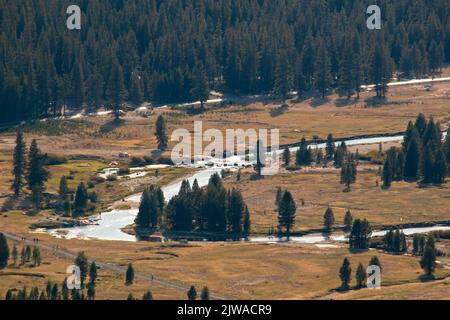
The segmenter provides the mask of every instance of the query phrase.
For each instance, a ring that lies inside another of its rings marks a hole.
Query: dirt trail
[[[1,232],[9,239],[15,241],[23,242],[24,244],[28,244],[39,247],[40,249],[48,251],[60,257],[74,259],[76,256],[76,254],[62,248],[46,244],[41,241],[37,242],[32,241],[22,237],[18,235],[7,232]],[[185,286],[181,284],[177,283],[157,277],[151,274],[145,274],[137,272],[135,275],[136,279],[153,282],[160,285],[182,291],[186,293],[190,287]],[[124,274],[127,268],[120,266],[116,264],[106,262],[100,262],[96,260],[96,264],[101,268],[107,269],[117,273]],[[215,294],[210,294],[211,299],[218,300],[231,300],[231,298],[227,297],[220,296]]]

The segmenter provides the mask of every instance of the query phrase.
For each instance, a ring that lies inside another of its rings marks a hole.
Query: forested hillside
[[[142,0],[0,0],[0,123],[60,114],[62,105],[95,107],[105,103],[112,105],[127,102],[136,104],[144,100],[170,102],[204,98],[206,92],[216,86],[240,93],[274,92],[284,96],[291,88],[303,92],[314,88],[324,95],[332,88],[340,89],[343,94],[350,96],[357,92],[360,84],[387,82],[393,71],[399,71],[406,76],[418,77],[438,71],[445,61],[450,62],[450,5],[448,0],[390,0],[380,1],[346,0]],[[375,1],[382,7],[383,23],[381,31],[366,29],[366,8]],[[79,4],[83,14],[81,31],[69,31],[66,27],[66,8],[75,3]],[[380,88],[379,96],[385,92]]]

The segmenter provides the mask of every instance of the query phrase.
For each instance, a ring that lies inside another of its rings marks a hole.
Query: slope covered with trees
[[[12,1],[0,0],[0,122],[5,122],[37,118],[61,113],[66,105],[73,107],[106,105],[116,110],[117,106],[125,102],[136,104],[144,100],[171,102],[194,99],[204,101],[209,90],[219,85],[238,93],[274,92],[285,98],[288,90],[297,89],[300,93],[314,88],[324,96],[333,87],[349,97],[359,93],[359,86],[364,83],[378,83],[377,95],[383,96],[386,89],[384,85],[393,71],[400,71],[406,75],[418,77],[438,71],[445,61],[450,61],[450,16],[448,0],[375,0],[381,6],[383,18],[382,30],[367,30],[366,25],[366,0],[277,0],[216,1],[152,0],[77,0],[82,10],[82,30],[70,32],[66,27],[66,9],[73,1],[33,0]]]

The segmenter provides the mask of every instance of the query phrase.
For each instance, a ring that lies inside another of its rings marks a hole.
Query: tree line
[[[432,117],[427,121],[424,115],[420,113],[415,122],[409,122],[404,139],[402,148],[391,148],[387,153],[382,172],[383,184],[383,188],[389,188],[393,181],[407,181],[412,182],[419,181],[426,184],[440,184],[444,183],[448,173],[448,164],[450,164],[450,127],[444,142],[439,122],[435,122]]]
[[[143,192],[138,213],[135,222],[137,227],[144,228],[154,228],[163,227],[169,230],[177,232],[191,231],[208,232],[232,235],[234,239],[246,238],[250,234],[251,224],[249,211],[243,199],[241,192],[237,189],[227,190],[223,185],[220,175],[217,173],[212,175],[207,186],[201,189],[196,179],[191,186],[188,180],[184,180],[181,185],[179,193],[168,201],[166,205],[163,193],[159,187],[153,186],[148,188]]]
[[[382,30],[372,31],[366,28],[366,2],[361,0],[304,1],[300,3],[296,0],[276,1],[267,0],[229,1],[138,0],[134,1],[100,0],[81,1],[82,27],[80,31],[68,31],[65,25],[66,11],[71,1],[32,0],[16,1],[0,0],[0,7],[0,102],[0,121],[5,122],[39,118],[64,113],[66,106],[77,107],[84,105],[95,107],[102,105],[112,108],[117,116],[121,103],[140,104],[144,99],[159,102],[194,100],[206,101],[210,88],[223,88],[240,93],[255,93],[274,92],[285,99],[292,89],[301,94],[314,89],[324,97],[333,88],[348,97],[359,94],[361,83],[376,83],[376,96],[384,96],[393,71],[397,71],[406,77],[420,77],[438,72],[444,63],[450,61],[450,23],[447,0],[417,0],[379,1],[383,16]]]

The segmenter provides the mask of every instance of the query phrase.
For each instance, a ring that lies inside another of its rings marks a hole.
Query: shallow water
[[[101,214],[97,225],[92,225],[49,231],[50,235],[61,237],[61,234],[65,234],[65,238],[69,239],[78,238],[91,238],[103,240],[130,241],[137,241],[136,237],[125,233],[120,230],[127,225],[133,224],[138,210],[134,209],[128,210],[116,210]],[[321,235],[309,235],[300,237],[291,237],[290,241],[299,243],[312,244],[330,241],[346,241],[344,235],[331,236],[331,238],[326,238]],[[196,178],[200,187],[206,186],[211,176],[222,171],[223,167],[211,167],[213,168],[204,169],[194,174],[188,179],[191,186]],[[391,137],[379,137],[356,139],[346,141],[347,146],[354,145],[373,144],[386,142],[401,141],[404,136],[395,136]],[[173,197],[179,192],[182,181],[180,181],[163,188],[166,201],[170,200]],[[432,231],[445,230],[450,230],[450,227],[432,227],[430,228],[413,228],[404,230],[405,234],[424,233]],[[279,243],[285,240],[274,237],[254,237],[249,240],[258,243]],[[137,194],[127,198],[127,200],[136,202],[140,201],[141,194]],[[385,231],[374,232],[373,236],[384,235]],[[317,148],[325,148],[325,144],[318,144]],[[291,152],[295,152],[298,148],[291,148]],[[237,158],[233,156],[233,162],[238,162]],[[237,163],[240,165],[245,162],[242,158],[242,163]],[[314,144],[311,148],[316,148]]]

